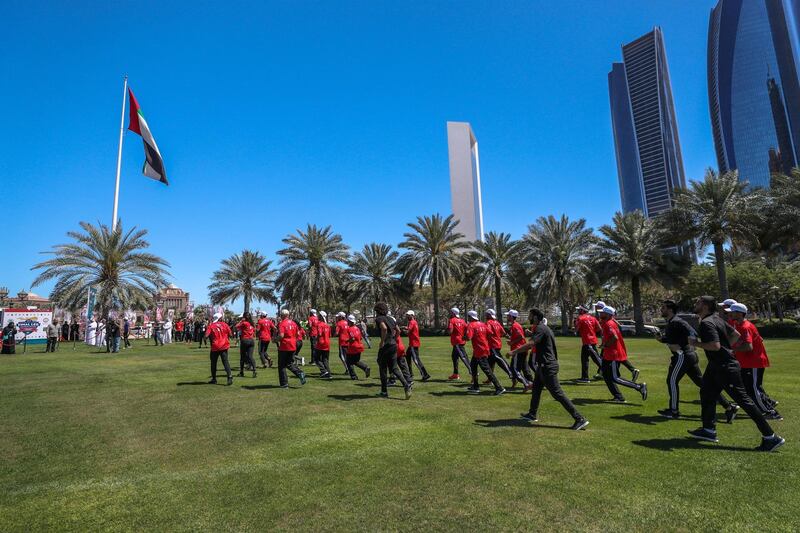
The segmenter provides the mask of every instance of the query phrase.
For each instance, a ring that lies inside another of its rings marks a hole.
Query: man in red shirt
[[[459,317],[460,311],[457,307],[453,307],[450,311],[451,317],[448,324],[448,331],[452,348],[451,356],[453,367],[453,373],[447,378],[450,380],[460,380],[458,365],[459,360],[462,361],[469,372],[470,367],[464,346],[465,344],[467,323]]]
[[[345,374],[349,376],[350,370],[347,362],[346,351],[347,341],[349,337],[347,330],[347,324],[345,312],[338,312],[336,316],[336,321],[334,334],[338,337],[338,347],[339,357],[345,368]]]
[[[582,305],[576,308],[578,314],[575,320],[575,328],[581,338],[582,343],[581,354],[581,377],[575,382],[581,384],[586,384],[591,383],[589,376],[589,360],[591,359],[597,366],[599,373],[602,367],[602,360],[596,349],[597,339],[597,335],[602,333],[601,327],[599,322],[595,317],[590,314],[585,306]]]
[[[424,367],[419,355],[420,341],[419,327],[413,310],[407,310],[406,315],[408,323],[405,329],[408,339],[408,344],[407,355],[417,367],[422,375],[421,381],[425,382],[429,380],[431,376]],[[413,378],[413,367],[410,362],[408,365]]]
[[[513,352],[511,363],[511,368],[516,376],[516,380],[522,382],[526,391],[531,390],[534,377],[530,374],[527,359],[527,350],[521,350],[518,352]],[[526,344],[524,328],[517,321],[519,314],[516,310],[510,309],[506,315],[508,325],[510,330],[509,339],[509,346],[512,351]]]
[[[621,403],[625,402],[625,397],[620,393],[617,384],[637,390],[641,395],[643,400],[647,400],[647,388],[646,383],[637,384],[619,377],[619,365],[621,361],[627,360],[627,353],[624,341],[618,325],[614,318],[616,312],[613,307],[605,306],[600,312],[600,316],[603,344],[603,351],[602,372],[607,386],[615,401]]]
[[[316,326],[318,322],[318,313],[316,309],[311,308],[309,311],[308,321],[309,335],[311,343],[311,360],[312,364],[317,364],[316,345],[317,333]]]
[[[740,364],[742,380],[747,393],[768,420],[782,420],[783,418],[775,409],[776,402],[769,397],[763,388],[763,379],[766,367],[771,366],[764,346],[763,339],[754,324],[745,318],[748,310],[744,304],[738,302],[730,305],[728,315],[733,322],[734,327],[740,336],[739,342],[733,345],[734,355]]]
[[[624,366],[631,372],[632,376],[631,381],[636,382],[638,378],[640,371],[631,363],[629,359],[627,359],[618,363],[623,366]],[[595,309],[595,318],[600,321],[600,315],[601,311],[606,305],[603,301],[599,301],[594,305]],[[603,349],[601,345],[600,352],[600,358],[603,359]]]
[[[490,348],[488,338],[488,326],[479,320],[477,312],[473,310],[468,311],[467,338],[471,341],[473,349],[473,355],[470,366],[472,377],[472,384],[466,391],[471,394],[476,394],[480,393],[480,387],[478,381],[478,368],[480,368],[495,387],[495,396],[499,396],[506,392],[494,374],[488,361],[490,353]]]
[[[316,361],[317,365],[320,369],[320,378],[325,379],[332,379],[329,364],[330,341],[331,329],[327,322],[327,313],[324,311],[319,311],[319,318],[315,326],[316,330],[316,340],[313,346],[316,354]]]
[[[261,312],[256,327],[259,339],[259,354],[262,364],[262,368],[272,367],[273,363],[268,353],[269,345],[272,339],[273,331],[275,327],[273,322],[268,317],[266,312]]]
[[[245,312],[235,327],[238,332],[240,341],[239,345],[240,353],[240,368],[239,377],[244,377],[244,371],[246,366],[252,369],[253,374],[253,378],[257,377],[256,365],[253,357],[253,353],[255,340],[255,327],[253,326],[251,312]]]
[[[366,378],[370,378],[370,367],[361,361],[361,355],[364,350],[363,339],[360,327],[356,323],[355,315],[350,314],[347,318],[347,332],[348,336],[347,343],[347,363],[350,370],[350,376],[353,381],[358,379],[354,366],[363,370]]]
[[[502,355],[502,339],[509,336],[502,325],[496,318],[496,312],[492,309],[487,309],[485,313],[485,322],[487,326],[487,338],[490,348],[489,363],[493,370],[498,363],[512,381],[512,387],[516,386],[516,377]],[[527,382],[522,383],[527,387]],[[488,380],[483,384],[489,384]]]
[[[176,337],[176,341],[180,342],[183,341],[183,337],[184,327],[185,325],[183,319],[178,319],[178,320],[175,325]]]
[[[211,379],[208,384],[217,384],[216,374],[218,358],[221,358],[227,375],[227,385],[233,384],[233,379],[228,357],[228,350],[230,346],[229,338],[231,334],[231,330],[227,324],[223,322],[221,313],[215,313],[213,316],[214,322],[207,327],[205,333],[205,337],[210,338],[211,342],[210,352],[211,368]]]
[[[285,309],[281,311],[281,321],[278,327],[278,368],[280,388],[288,388],[287,369],[299,378],[301,385],[306,384],[306,378],[304,373],[297,366],[294,360],[298,336],[298,326],[291,318],[288,310]]]

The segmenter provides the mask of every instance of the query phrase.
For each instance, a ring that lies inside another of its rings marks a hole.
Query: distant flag
[[[130,111],[129,130],[140,135],[143,140],[146,160],[143,169],[143,174],[148,177],[168,185],[162,158],[158,148],[145,119],[142,113],[141,109],[130,88],[128,88],[128,92],[130,101]]]

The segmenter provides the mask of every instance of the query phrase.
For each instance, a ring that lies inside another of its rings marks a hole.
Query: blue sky
[[[190,2],[5,2],[4,59],[0,64],[4,124],[0,131],[0,164],[5,242],[0,280],[12,293],[29,287],[34,275],[29,269],[51,245],[66,241],[65,232],[76,229],[80,220],[111,223],[123,73],[127,75],[162,152],[171,186],[167,187],[141,176],[143,153],[140,137],[127,132],[123,154],[120,214],[124,224],[148,228],[153,251],[170,261],[175,284],[191,292],[195,303],[206,302],[209,278],[221,259],[249,247],[272,257],[286,234],[309,223],[333,226],[354,249],[372,241],[396,244],[415,215],[450,212],[446,120],[470,121],[479,141],[485,228],[518,236],[540,215],[567,213],[596,227],[608,222],[620,205],[606,77],[612,62],[621,60],[620,46],[660,25],[664,31],[687,178],[700,178],[707,166],[715,166],[706,87],[706,38],[711,0],[589,1],[531,1],[521,2]],[[48,294],[49,284],[33,291]]]

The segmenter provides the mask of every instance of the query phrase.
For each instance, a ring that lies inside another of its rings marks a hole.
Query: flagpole
[[[122,102],[122,108],[120,126],[118,157],[116,173],[116,177],[115,188],[113,209],[112,232],[116,229],[118,217],[118,204],[120,180],[121,164],[124,128],[124,122],[126,102],[127,82],[128,77],[125,74]]]

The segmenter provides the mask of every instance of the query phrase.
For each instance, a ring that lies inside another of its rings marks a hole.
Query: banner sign
[[[38,341],[45,342],[47,338],[46,331],[46,327],[51,324],[53,314],[51,310],[34,310],[12,309],[5,309],[3,319],[6,325],[10,321],[14,322],[19,333],[17,339],[19,340],[27,336],[27,341]]]
[[[88,288],[87,305],[87,321],[91,321],[96,303],[97,289],[93,288]]]

